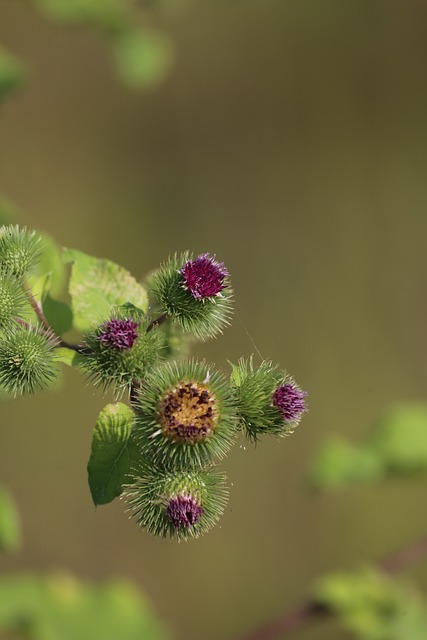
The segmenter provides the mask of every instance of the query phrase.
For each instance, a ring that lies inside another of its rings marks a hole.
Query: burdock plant
[[[188,353],[190,342],[216,336],[230,323],[233,293],[229,271],[221,261],[206,253],[196,256],[188,252],[172,256],[148,278],[146,287],[136,281],[127,270],[108,260],[101,260],[70,249],[63,250],[61,263],[59,250],[51,240],[44,242],[41,234],[12,226],[0,228],[0,388],[13,395],[36,392],[50,386],[58,374],[58,362],[80,369],[90,383],[114,394],[114,400],[100,412],[93,432],[92,449],[88,465],[89,486],[95,505],[107,504],[120,495],[124,498],[128,511],[141,528],[154,535],[185,540],[197,537],[212,527],[223,513],[228,497],[225,474],[217,469],[241,432],[252,442],[265,434],[283,437],[294,430],[306,409],[305,394],[288,374],[267,360],[255,365],[252,357],[232,366],[231,378],[208,362],[190,357]],[[64,267],[71,264],[69,284],[70,304],[54,297],[65,276]],[[80,342],[71,342],[68,337],[69,330],[80,331]]]

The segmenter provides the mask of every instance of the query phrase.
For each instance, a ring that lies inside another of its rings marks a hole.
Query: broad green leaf
[[[66,574],[48,576],[24,575],[1,578],[0,583],[0,633],[4,631],[25,631],[25,637],[34,640],[85,640],[89,638],[107,640],[165,640],[166,635],[162,625],[153,614],[143,594],[131,583],[116,580],[97,586],[85,584]]]
[[[427,404],[409,404],[394,407],[381,421],[374,429],[370,443],[371,448],[383,459],[385,465],[392,471],[401,473],[427,470]]]
[[[74,367],[81,365],[85,357],[74,350],[63,347],[55,349],[55,357],[58,362],[61,362],[69,366]]]
[[[340,438],[336,437],[326,442],[317,454],[310,473],[310,480],[313,487],[317,489],[326,490],[339,489],[347,486],[364,484],[376,481],[385,474],[381,457],[367,448],[358,447]]]
[[[49,274],[50,278],[47,287],[45,284],[45,295],[49,292],[54,296],[60,296],[64,288],[66,277],[66,270],[62,260],[61,249],[51,237],[43,232],[39,232],[42,242],[43,251],[38,262],[35,266],[34,273],[31,278],[36,279]]]
[[[4,489],[0,487],[0,551],[12,551],[18,549],[21,541],[20,520],[19,515],[10,494]]]
[[[76,250],[65,249],[63,256],[64,262],[72,264],[70,284],[70,294],[72,299],[73,321],[76,328],[81,331],[85,331],[108,315],[112,307],[124,304],[128,301],[146,313],[148,306],[148,298],[145,288],[124,268],[108,260],[95,258]]]
[[[124,82],[132,89],[141,89],[159,84],[163,81],[170,71],[174,60],[174,52],[172,40],[166,34],[152,30],[145,29],[140,31],[125,31],[116,38],[114,52],[116,65],[119,73]]]
[[[33,275],[28,278],[28,283],[31,290],[32,295],[39,305],[44,301],[50,288],[51,282],[51,273],[47,273],[38,277]]]
[[[22,82],[24,74],[23,66],[11,54],[7,53],[4,49],[0,48],[0,102],[5,94],[9,91],[14,89],[20,86]]]
[[[427,637],[427,613],[425,605],[419,593],[411,586],[372,569],[357,572],[333,574],[321,579],[317,584],[314,591],[314,600],[329,609],[339,617],[344,626],[362,640],[420,640]]]
[[[132,437],[132,429],[134,418],[134,414],[131,408],[122,403],[114,403],[106,406],[99,415],[93,433],[92,450],[88,465],[88,474],[89,484],[94,504],[99,505],[108,503],[121,494],[123,485],[132,482],[134,467],[140,458],[140,453]]]
[[[43,311],[45,316],[51,327],[52,327],[56,334],[60,336],[72,328],[73,322],[73,316],[71,308],[67,303],[55,300],[54,300],[48,292],[43,301]]]

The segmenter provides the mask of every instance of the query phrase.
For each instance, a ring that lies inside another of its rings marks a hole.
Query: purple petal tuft
[[[166,509],[168,518],[172,524],[176,529],[193,526],[199,522],[204,510],[198,503],[194,497],[186,495],[179,495],[170,499]]]
[[[307,394],[306,392],[300,390],[296,385],[289,383],[278,387],[273,394],[272,399],[272,404],[279,409],[284,421],[292,421],[300,418],[302,414],[306,409],[306,405],[304,399]]]
[[[137,329],[140,323],[136,322],[131,319],[112,319],[101,325],[99,334],[97,340],[107,346],[121,351],[129,349],[132,347],[138,337]]]
[[[217,296],[227,285],[224,284],[224,280],[229,274],[223,263],[216,262],[214,257],[207,254],[202,254],[194,260],[186,262],[181,269],[181,273],[184,279],[185,286],[189,291],[193,297],[197,299]]]

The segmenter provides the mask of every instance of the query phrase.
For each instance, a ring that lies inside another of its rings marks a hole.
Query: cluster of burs
[[[43,300],[38,301],[31,287],[31,273],[38,261],[43,260],[43,243],[36,232],[14,226],[0,227],[0,386],[2,391],[15,395],[34,392],[49,386],[58,374],[58,353],[66,347],[76,354],[78,365],[95,385],[113,390],[116,399],[128,399],[132,417],[131,437],[139,458],[132,466],[121,490],[129,511],[141,527],[154,535],[184,539],[197,537],[215,524],[224,510],[228,497],[226,477],[216,466],[226,455],[241,431],[252,442],[264,434],[284,436],[293,432],[306,409],[305,394],[290,376],[269,361],[263,361],[256,367],[253,358],[242,359],[232,367],[228,376],[208,363],[188,356],[190,342],[214,337],[226,327],[232,314],[232,289],[229,271],[209,253],[196,256],[186,253],[173,256],[147,278],[150,295],[150,316],[130,300],[125,304],[112,306],[107,316],[82,336],[81,342],[72,346],[53,330],[43,311]]]

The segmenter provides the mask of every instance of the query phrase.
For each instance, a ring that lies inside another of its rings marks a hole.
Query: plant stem
[[[129,400],[130,398],[130,403],[133,404],[136,402],[138,396],[138,392],[141,386],[141,382],[138,380],[133,380],[131,386]]]
[[[34,297],[31,290],[28,286],[24,286],[24,290],[26,294],[31,306],[38,318],[43,328],[48,332],[54,333],[42,310],[41,306],[38,303]]]
[[[297,607],[291,612],[279,617],[252,631],[239,637],[239,640],[268,640],[288,633],[307,625],[312,622],[318,621],[321,617],[329,615],[330,611],[324,606],[314,602],[308,602]]]
[[[40,333],[46,336],[52,342],[56,344],[56,346],[64,347],[75,351],[82,354],[87,353],[87,349],[85,345],[77,345],[71,344],[65,341],[59,336],[54,331],[43,312],[42,308],[37,301],[28,285],[24,285],[24,291],[41,325],[39,328]],[[17,318],[18,323],[28,328],[30,324]]]
[[[49,326],[49,329],[42,327],[37,327],[37,331],[44,336],[51,342],[57,346],[60,342],[60,340]],[[20,318],[16,317],[15,319],[17,323],[26,328],[29,329],[33,326],[29,323]]]
[[[397,573],[408,569],[422,561],[427,555],[427,534],[425,534],[420,538],[419,538],[408,545],[387,556],[381,561],[379,563],[379,568],[388,574],[393,575]]]
[[[159,326],[165,322],[168,318],[169,317],[167,313],[164,313],[152,321],[147,328],[147,333],[151,331],[155,326]]]
[[[238,637],[238,640],[271,640],[279,636],[282,637],[306,626],[309,624],[331,616],[334,613],[328,607],[314,601],[309,601],[301,604],[293,610],[268,622],[256,629],[248,632]],[[422,537],[399,549],[386,557],[377,564],[378,568],[386,573],[393,575],[397,573],[408,569],[427,557],[427,534],[424,534]]]

